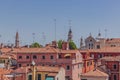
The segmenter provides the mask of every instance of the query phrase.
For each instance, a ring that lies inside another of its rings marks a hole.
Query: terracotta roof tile
[[[97,69],[95,70],[93,70],[86,73],[82,74],[83,77],[108,77],[108,74],[105,73]]]
[[[40,72],[55,72],[55,73],[59,72],[60,68],[59,67],[55,67],[43,66],[36,66],[37,71]],[[30,71],[28,70],[32,68],[30,66],[28,67],[21,67],[13,71],[13,72],[20,73],[26,73]]]
[[[92,49],[87,51],[92,52],[98,53],[96,52],[100,53],[101,52],[107,52],[105,53],[109,52],[107,53],[114,53],[112,52],[116,53],[120,53],[120,47],[103,47],[105,48],[97,49]]]
[[[60,68],[61,67],[55,67],[43,66],[37,66],[37,71],[50,72],[59,72]]]

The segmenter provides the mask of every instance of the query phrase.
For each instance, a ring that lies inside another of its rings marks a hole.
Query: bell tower
[[[67,41],[70,42],[68,41],[72,40],[73,35],[72,34],[71,25],[71,21],[69,21],[69,26],[70,28],[68,33],[68,37]]]
[[[15,38],[15,48],[18,48],[19,46],[19,34],[17,30]]]

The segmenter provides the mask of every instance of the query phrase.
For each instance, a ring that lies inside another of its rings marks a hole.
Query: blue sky
[[[107,29],[106,36],[109,37],[120,37],[120,4],[120,0],[0,0],[0,33],[1,37],[0,38],[0,42],[7,43],[14,43],[14,40],[16,31],[18,31],[20,36],[20,43],[21,45],[25,44],[29,44],[33,42],[33,37],[32,33],[35,33],[34,37],[35,37],[34,41],[36,41],[42,44],[48,43],[55,39],[55,24],[54,19],[56,19],[56,39],[58,40],[60,39],[67,40],[67,33],[69,29],[69,20],[71,20],[71,24],[73,33],[73,39],[78,46],[79,44],[79,40],[82,35],[84,39],[85,38],[90,35],[88,34],[90,33],[94,36],[96,37],[99,31],[100,31],[103,37],[105,37],[105,29]]]

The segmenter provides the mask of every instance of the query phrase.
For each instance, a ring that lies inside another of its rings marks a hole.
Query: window
[[[45,56],[42,56],[42,59],[45,59]]]
[[[29,64],[26,65],[29,66]]]
[[[102,58],[103,56],[103,54],[98,54],[98,58]]]
[[[19,56],[19,59],[22,59],[22,56]]]
[[[21,67],[21,64],[19,64],[19,67]]]
[[[35,55],[34,54],[33,59],[37,59],[37,56]]]
[[[41,80],[41,74],[38,74],[38,79],[36,80]]]
[[[116,64],[114,64],[113,67],[115,70],[117,68]]]
[[[26,59],[29,59],[29,56],[26,56]]]
[[[91,49],[93,49],[93,44],[91,44]]]
[[[59,57],[60,58],[62,58],[60,54]]]
[[[70,66],[68,64],[66,67],[66,70],[70,70]]]
[[[51,55],[50,58],[51,59],[55,58]]]
[[[29,75],[28,78],[28,80],[32,80],[32,75]]]
[[[114,80],[117,80],[117,76],[115,74],[114,76]]]
[[[90,43],[89,45],[89,50],[90,48]]]
[[[57,79],[58,80],[59,80],[58,76]]]
[[[97,49],[100,49],[100,45],[97,45]]]

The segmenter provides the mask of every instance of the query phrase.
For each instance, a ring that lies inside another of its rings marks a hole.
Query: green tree
[[[40,43],[35,42],[33,44],[32,42],[31,48],[39,48],[43,46],[39,44]]]
[[[73,50],[77,49],[77,47],[75,43],[71,40],[69,42],[69,49]]]
[[[58,43],[58,48],[61,49],[62,49],[62,44],[63,40],[59,40]]]

